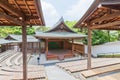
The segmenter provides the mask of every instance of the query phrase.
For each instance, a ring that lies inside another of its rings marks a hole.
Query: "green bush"
[[[108,55],[104,54],[102,55],[97,55],[98,58],[120,58],[120,54],[106,54]]]

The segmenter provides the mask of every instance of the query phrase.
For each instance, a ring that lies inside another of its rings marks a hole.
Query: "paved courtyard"
[[[70,75],[64,71],[55,66],[48,66],[47,68],[46,66],[47,77],[48,75],[48,80],[77,80],[71,75]]]

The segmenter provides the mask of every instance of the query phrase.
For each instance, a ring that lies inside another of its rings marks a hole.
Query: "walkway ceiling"
[[[84,15],[78,22],[74,27],[80,28],[84,27],[84,28],[86,27],[87,29],[88,25],[91,29],[96,29],[111,30],[120,30],[120,0],[102,0],[104,1],[100,0],[95,0],[94,2]]]
[[[24,24],[29,25],[45,25],[45,24],[42,11],[41,6],[40,0],[0,0],[0,26],[19,26]]]

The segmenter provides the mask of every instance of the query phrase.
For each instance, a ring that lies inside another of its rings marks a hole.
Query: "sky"
[[[92,3],[94,0],[41,0],[42,8],[45,21],[46,25],[46,26],[51,27],[55,24],[56,24],[57,21],[62,17],[63,17],[65,21],[78,21],[83,15]]]

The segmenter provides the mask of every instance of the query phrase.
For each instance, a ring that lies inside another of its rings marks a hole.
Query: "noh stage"
[[[35,37],[39,39],[41,39],[41,43],[43,40],[44,46],[44,51],[46,55],[47,60],[50,59],[56,59],[63,60],[65,58],[69,57],[73,57],[74,55],[74,47],[73,42],[74,44],[74,39],[81,39],[85,37],[86,37],[86,35],[78,34],[70,29],[64,22],[63,18],[62,17],[52,29],[45,32],[39,34],[38,32],[35,36]],[[43,46],[42,44],[41,46]]]

